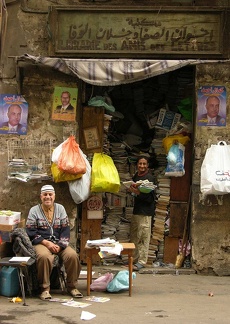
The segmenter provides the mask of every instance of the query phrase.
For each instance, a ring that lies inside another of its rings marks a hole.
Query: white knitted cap
[[[46,192],[55,192],[54,187],[51,185],[44,185],[41,189],[41,193]]]

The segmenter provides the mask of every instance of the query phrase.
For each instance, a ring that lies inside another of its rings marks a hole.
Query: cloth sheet
[[[67,74],[73,74],[87,83],[99,86],[113,86],[121,84],[126,84],[142,80],[162,74],[181,68],[187,65],[193,65],[205,63],[222,62],[229,62],[230,60],[201,60],[197,59],[177,60],[159,60],[137,59],[79,59],[57,58],[34,56],[25,53],[23,56],[17,57],[17,61],[24,60],[28,60],[36,64],[44,64]]]

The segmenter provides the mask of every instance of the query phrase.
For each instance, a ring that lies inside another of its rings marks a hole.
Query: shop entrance
[[[180,69],[140,81],[121,85],[102,87],[85,84],[85,106],[89,107],[89,103],[92,98],[101,100],[105,115],[103,143],[103,152],[112,156],[122,182],[130,180],[136,169],[136,160],[138,155],[145,154],[150,158],[150,167],[158,186],[156,190],[156,207],[152,225],[152,236],[149,251],[148,263],[151,265],[156,262],[163,264],[175,263],[184,236],[190,239],[188,215],[189,211],[189,197],[192,174],[193,116],[195,80],[194,76],[195,68],[191,66],[187,66]],[[129,240],[129,224],[133,206],[132,196],[128,193],[123,185],[117,195],[108,193],[103,197],[105,204],[103,219],[101,223],[101,234],[102,238],[108,237],[125,242]],[[178,177],[164,175],[167,164],[167,154],[162,144],[163,138],[174,134],[181,134],[190,138],[185,147],[185,175]],[[163,112],[169,112],[177,122],[175,128],[170,127],[170,120],[164,125],[157,125],[159,114]],[[122,261],[116,258],[104,259],[104,263],[114,263]],[[189,266],[190,254],[185,259],[184,266]],[[189,243],[187,249],[189,254]]]

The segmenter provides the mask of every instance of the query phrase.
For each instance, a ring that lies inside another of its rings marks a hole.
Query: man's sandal
[[[49,292],[50,291],[44,291],[39,295],[41,296],[39,296],[41,300],[46,301],[50,300],[51,298],[52,300],[52,297]]]
[[[77,298],[82,298],[83,296],[84,295],[77,290],[79,289],[74,288],[73,289],[69,289],[68,292],[70,293],[72,297]]]
[[[143,265],[139,263],[136,263],[132,265],[132,270],[134,271],[138,271],[142,269],[143,267],[144,269],[144,265]],[[128,269],[129,267],[129,265],[125,265],[120,267]]]

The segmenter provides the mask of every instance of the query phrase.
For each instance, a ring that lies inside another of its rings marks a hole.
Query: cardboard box
[[[173,129],[180,120],[181,116],[181,114],[161,108],[159,113],[157,121],[155,126],[158,128],[159,128],[167,130]]]
[[[10,215],[4,214],[8,212],[4,210],[1,210],[0,213],[1,213],[0,216],[0,224],[9,225],[13,225],[19,223],[21,219],[21,212],[10,211],[12,212],[12,215],[8,216]]]
[[[18,224],[12,225],[8,225],[0,224],[0,234],[2,242],[11,242],[11,240],[10,233],[16,228],[21,228],[25,227],[25,220],[20,221]]]
[[[150,129],[154,128],[157,122],[160,109],[159,111],[159,109],[157,110],[156,111],[152,113],[147,115],[146,117],[148,126],[149,126],[149,130]]]

